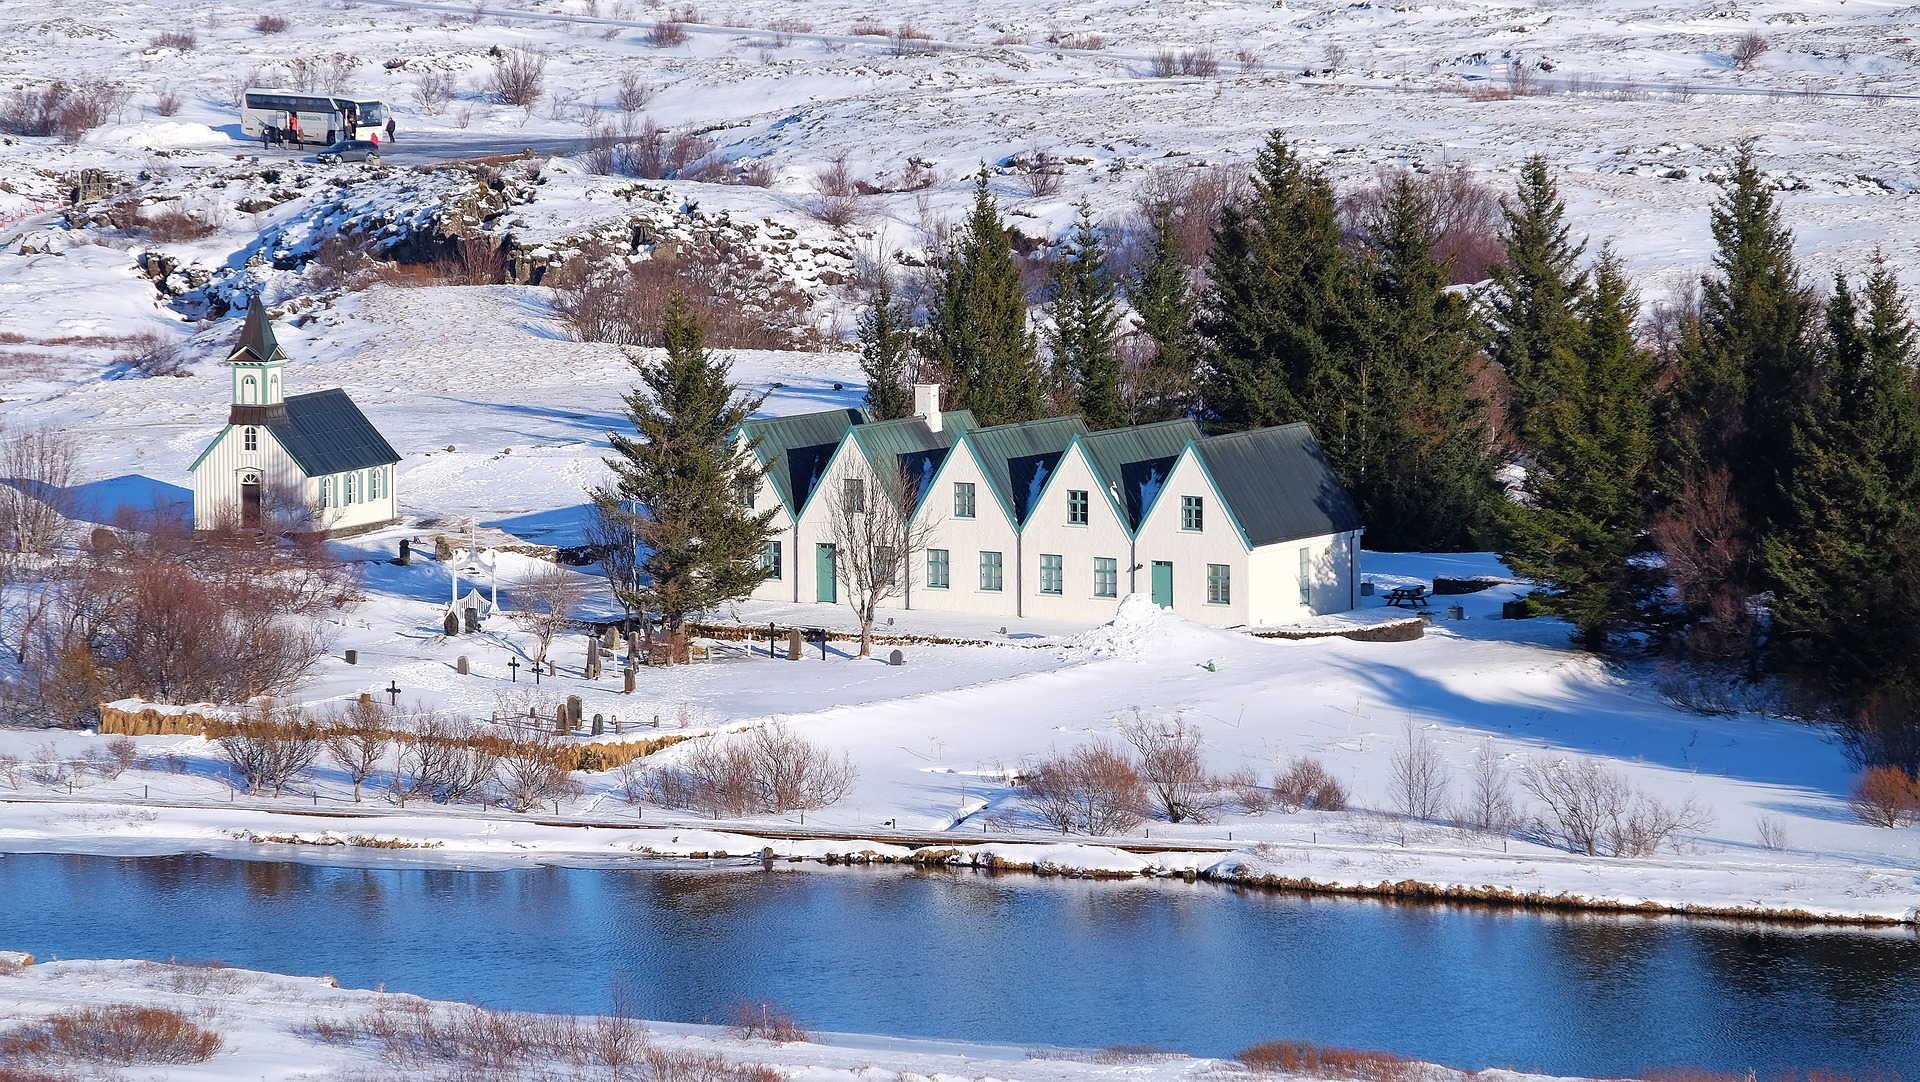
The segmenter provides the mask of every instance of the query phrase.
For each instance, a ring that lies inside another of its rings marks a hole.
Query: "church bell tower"
[[[283,372],[286,356],[278,345],[263,301],[256,295],[249,309],[239,342],[228,361],[232,375],[232,401],[229,424],[269,424],[286,419],[283,386]]]

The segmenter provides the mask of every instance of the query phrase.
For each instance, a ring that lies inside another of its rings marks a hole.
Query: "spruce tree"
[[[1191,328],[1196,308],[1189,273],[1181,254],[1172,207],[1163,202],[1154,208],[1148,255],[1128,283],[1127,300],[1139,318],[1139,331],[1148,349],[1129,381],[1130,421],[1137,425],[1189,416],[1195,406],[1195,361]]]
[[[926,358],[951,379],[955,407],[970,409],[982,425],[1029,420],[1042,416],[1044,383],[1037,357],[1035,337],[1028,328],[1026,295],[998,209],[988,190],[986,169],[982,167],[977,179],[974,208],[964,229],[954,238],[943,261],[923,340]]]
[[[1490,542],[1498,498],[1481,402],[1474,397],[1472,371],[1483,330],[1466,301],[1448,290],[1448,270],[1434,255],[1441,234],[1433,206],[1408,174],[1389,178],[1379,205],[1365,224],[1366,278],[1364,343],[1341,373],[1343,386],[1308,414],[1338,410],[1344,417],[1336,429],[1341,455],[1333,459],[1369,526],[1369,543],[1388,549],[1466,549]]]
[[[616,457],[606,460],[615,480],[590,494],[602,514],[630,516],[647,553],[640,566],[650,581],[622,600],[629,608],[660,613],[669,639],[678,639],[686,616],[745,596],[767,576],[760,562],[772,534],[772,509],[757,512],[745,507],[742,494],[756,490],[763,475],[751,450],[737,439],[738,430],[759,406],[763,398],[743,396],[730,377],[730,360],[713,356],[703,346],[704,326],[678,293],[667,305],[663,326],[664,357],[656,359],[641,351],[628,352],[640,384],[623,398],[635,435],[609,433]]]
[[[1510,385],[1509,427],[1527,449],[1535,449],[1552,436],[1546,429],[1551,408],[1565,390],[1553,381],[1564,368],[1576,333],[1576,312],[1585,278],[1577,266],[1585,242],[1574,242],[1565,221],[1565,208],[1542,155],[1526,160],[1514,198],[1501,200],[1503,260],[1491,269],[1493,287],[1488,296],[1495,332],[1489,355],[1506,372]]]
[[[1544,586],[1545,608],[1574,624],[1578,640],[1589,649],[1602,649],[1610,637],[1633,627],[1655,582],[1633,555],[1644,532],[1656,445],[1652,421],[1653,362],[1632,335],[1640,303],[1615,254],[1604,247],[1590,277],[1573,300],[1571,337],[1544,355],[1540,383],[1558,388],[1557,397],[1537,405],[1539,439],[1524,484],[1524,501],[1506,504],[1510,546],[1504,554],[1510,567]]]
[[[1249,199],[1224,209],[1208,257],[1208,281],[1195,325],[1205,353],[1200,391],[1209,428],[1226,432],[1307,420],[1339,469],[1351,453],[1345,442],[1343,397],[1349,374],[1342,371],[1347,325],[1345,304],[1354,291],[1353,269],[1342,248],[1331,185],[1321,173],[1301,162],[1277,130],[1258,154]]]
[[[1057,384],[1068,390],[1089,429],[1115,428],[1128,422],[1121,394],[1117,336],[1118,323],[1116,290],[1108,269],[1108,254],[1092,218],[1090,204],[1083,199],[1073,230],[1061,251],[1053,281],[1049,311],[1053,325],[1048,335]]]
[[[1920,588],[1920,398],[1915,385],[1913,330],[1890,274],[1882,264],[1868,280],[1864,315],[1844,276],[1838,279],[1827,309],[1824,357],[1816,396],[1802,408],[1791,439],[1792,472],[1782,494],[1785,513],[1761,543],[1762,560],[1774,592],[1771,646],[1776,663],[1821,703],[1855,723],[1855,740],[1868,760],[1920,768],[1920,632],[1912,618],[1912,602]]]
[[[895,299],[890,275],[882,268],[870,307],[858,318],[857,330],[862,369],[867,381],[866,404],[875,420],[890,420],[907,417],[912,414],[911,365],[914,344],[906,306]]]

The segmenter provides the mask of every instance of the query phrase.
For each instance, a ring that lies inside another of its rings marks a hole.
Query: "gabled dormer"
[[[229,424],[244,425],[269,424],[286,420],[283,374],[286,356],[277,343],[266,307],[257,295],[250,306],[238,345],[228,359],[232,381]]]

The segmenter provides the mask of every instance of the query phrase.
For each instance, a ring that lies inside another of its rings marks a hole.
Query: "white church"
[[[239,344],[227,362],[231,372],[231,405],[227,424],[193,464],[195,530],[243,528],[289,533],[343,535],[375,528],[397,521],[395,466],[401,458],[341,388],[288,396],[283,392],[286,356],[277,343],[264,304],[256,297],[248,312]]]

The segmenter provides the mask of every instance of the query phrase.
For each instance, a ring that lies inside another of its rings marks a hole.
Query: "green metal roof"
[[[1197,440],[1195,450],[1252,546],[1363,529],[1362,518],[1305,422]]]
[[[748,421],[741,427],[749,439],[756,442],[755,451],[770,480],[792,515],[799,513],[849,429],[866,424],[868,419],[866,412],[855,407]]]
[[[942,429],[936,432],[929,428],[924,418],[917,416],[856,426],[851,432],[875,472],[884,478],[889,469],[898,469],[915,482],[914,507],[918,507],[939,468],[952,448],[965,433],[979,428],[973,414],[969,410],[942,411]]]
[[[287,420],[265,426],[309,478],[400,462],[400,456],[359,410],[343,389],[329,389],[285,398]]]
[[[1087,429],[1079,416],[1068,416],[980,428],[966,434],[988,483],[1017,526],[1023,525],[1034,503],[1066,448]]]
[[[285,360],[286,356],[279,346],[272,330],[271,320],[261,299],[256,295],[249,308],[237,347],[228,362],[253,363],[268,363]]]
[[[1096,472],[1108,487],[1108,494],[1123,510],[1129,529],[1137,532],[1144,516],[1184,448],[1190,443],[1202,442],[1201,430],[1191,420],[1180,419],[1133,427],[1104,430],[1088,434],[1080,441]]]

